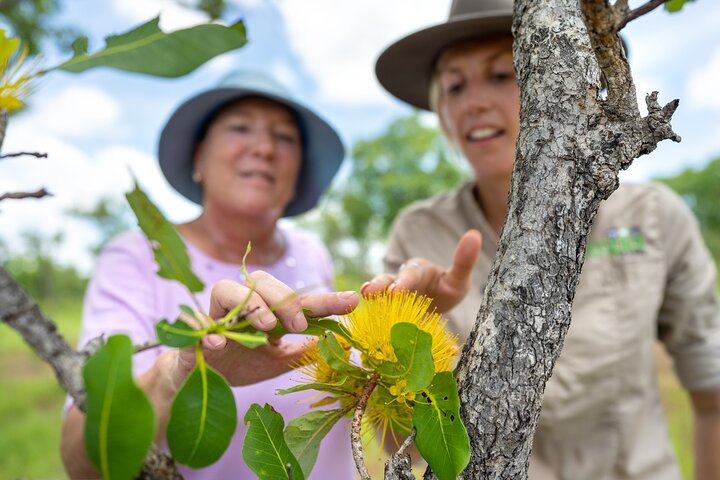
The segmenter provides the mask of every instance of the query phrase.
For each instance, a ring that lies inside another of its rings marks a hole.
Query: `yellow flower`
[[[369,397],[365,413],[363,417],[363,435],[367,442],[373,438],[380,437],[381,448],[384,448],[389,430],[395,445],[399,446],[403,439],[397,439],[397,435],[408,436],[412,428],[412,409],[408,404],[394,396],[388,389],[379,384]]]
[[[334,382],[337,372],[327,362],[320,353],[317,345],[317,341],[314,341],[305,352],[299,361],[298,369],[311,383],[330,383]]]
[[[0,28],[0,109],[11,110],[19,109],[24,105],[22,99],[30,95],[33,90],[33,82],[41,73],[38,60],[23,70],[23,64],[27,58],[28,50],[24,45],[19,51],[20,43],[19,39],[6,37],[6,31]]]
[[[395,293],[385,292],[375,295],[361,301],[357,308],[343,319],[343,323],[355,341],[364,352],[363,361],[369,363],[368,367],[372,368],[382,361],[397,361],[390,338],[391,329],[395,324],[403,322],[412,323],[432,336],[432,354],[436,372],[448,371],[452,368],[455,357],[458,351],[457,337],[446,330],[446,321],[435,311],[428,312],[432,299],[413,292],[403,292]]]

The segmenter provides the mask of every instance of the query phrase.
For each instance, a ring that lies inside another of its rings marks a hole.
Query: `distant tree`
[[[705,241],[716,262],[720,265],[720,209],[717,205],[718,199],[718,185],[720,185],[720,156],[710,162],[702,169],[688,169],[673,177],[659,179],[681,195],[699,220]]]
[[[66,212],[72,216],[79,219],[84,220],[97,229],[100,235],[99,239],[90,249],[93,255],[97,255],[105,244],[111,239],[120,233],[131,228],[136,223],[131,211],[125,202],[105,197],[100,199],[96,205],[90,208],[73,207]]]
[[[461,181],[464,175],[459,164],[448,160],[447,150],[436,127],[424,126],[418,113],[393,121],[383,133],[374,138],[358,141],[352,148],[350,167],[346,176],[329,191],[319,212],[300,220],[303,224],[319,231],[329,248],[336,265],[338,275],[336,282],[338,287],[354,289],[379,269],[379,255],[392,222],[399,210],[416,200],[428,197],[449,190]]]

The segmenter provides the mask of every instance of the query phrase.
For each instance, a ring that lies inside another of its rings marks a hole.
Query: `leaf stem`
[[[351,442],[352,454],[361,480],[371,480],[370,476],[364,461],[362,450],[361,428],[362,418],[364,414],[368,399],[370,395],[375,388],[379,379],[379,375],[376,371],[370,378],[363,390],[360,396],[353,415],[351,431]]]

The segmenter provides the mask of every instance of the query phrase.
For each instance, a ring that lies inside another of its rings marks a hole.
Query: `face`
[[[203,204],[206,209],[211,206],[253,215],[279,217],[287,204],[294,196],[296,182],[301,163],[302,148],[299,128],[290,110],[279,103],[260,97],[249,97],[237,101],[222,109],[209,126],[205,136],[197,146],[195,156],[195,170],[202,177],[203,195]]]
[[[519,131],[520,94],[514,73],[512,58],[512,38],[508,36],[483,39],[448,49],[438,61],[437,80],[439,91],[438,111],[444,128],[450,139],[462,152],[471,165],[478,181],[509,181],[512,173],[516,141]]]

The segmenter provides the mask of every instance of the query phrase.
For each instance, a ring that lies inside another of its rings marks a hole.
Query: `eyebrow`
[[[480,61],[487,63],[492,63],[501,57],[506,54],[510,54],[512,57],[512,49],[508,49],[504,47],[500,47],[497,51],[489,55],[485,58]],[[447,67],[440,66],[438,69],[438,73],[450,72],[451,73],[459,71],[457,68]]]

